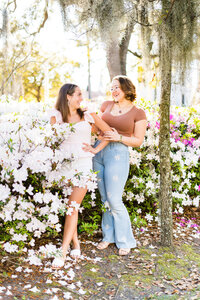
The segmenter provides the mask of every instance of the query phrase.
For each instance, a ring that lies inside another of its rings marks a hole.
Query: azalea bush
[[[63,162],[70,165],[75,158],[62,151],[60,146],[65,138],[69,136],[75,129],[67,124],[50,126],[48,112],[50,107],[41,103],[30,103],[20,102],[4,97],[0,102],[0,200],[0,214],[1,238],[4,242],[4,249],[9,252],[13,252],[26,245],[33,246],[36,238],[40,238],[44,234],[55,234],[62,230],[60,218],[74,209],[78,209],[75,203],[70,206],[68,204],[68,198],[72,191],[72,185],[83,186],[87,184],[89,190],[80,209],[79,226],[79,231],[84,231],[91,234],[98,229],[101,218],[102,207],[99,194],[96,188],[96,176],[93,172],[87,177],[73,173],[67,180],[62,174],[61,169]],[[143,145],[138,149],[130,149],[130,160],[131,164],[129,176],[124,193],[124,200],[129,211],[132,223],[138,227],[147,225],[149,221],[158,220],[159,212],[158,194],[159,190],[159,154],[158,150],[159,130],[159,107],[146,101],[142,100],[138,103],[147,112],[148,128]],[[199,206],[200,192],[200,170],[199,166],[200,148],[200,113],[190,108],[178,108],[172,107],[170,119],[171,133],[171,153],[174,211],[182,214],[186,206]]]
[[[200,198],[200,114],[195,109],[191,108],[171,107],[170,121],[171,143],[171,154],[173,207],[175,212],[183,214],[185,206],[193,206],[198,207]],[[148,103],[143,100],[142,105],[147,113],[148,123],[148,128],[144,143],[139,149],[130,149],[131,165],[129,177],[124,193],[124,197],[134,222],[134,216],[144,216],[147,221],[157,220],[159,213],[159,205],[158,201],[159,193],[159,151],[158,147],[159,139],[159,108],[157,105]],[[135,218],[136,223],[138,218]]]
[[[5,251],[12,252],[18,250],[18,246],[23,247],[25,243],[34,246],[35,238],[39,238],[43,234],[49,232],[52,234],[61,231],[61,224],[59,217],[66,214],[70,214],[74,209],[78,209],[78,206],[75,202],[68,205],[68,198],[72,191],[72,186],[84,186],[87,184],[89,191],[94,191],[96,187],[96,175],[92,172],[87,177],[71,172],[70,177],[66,178],[62,175],[61,168],[63,163],[71,165],[75,158],[64,151],[62,151],[61,144],[74,130],[73,126],[66,124],[50,126],[48,114],[45,111],[45,107],[40,104],[34,104],[18,103],[18,108],[15,101],[1,100],[0,133],[0,203],[1,237],[4,241],[9,241],[4,244]]]

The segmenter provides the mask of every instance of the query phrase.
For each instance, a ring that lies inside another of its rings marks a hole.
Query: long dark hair
[[[132,103],[136,98],[136,89],[134,85],[130,79],[126,76],[122,75],[117,75],[119,76],[115,76],[112,80],[113,82],[113,80],[117,80],[119,81],[121,90],[125,93],[125,97],[126,99],[131,101]]]
[[[68,100],[67,95],[68,95],[72,96],[74,94],[75,90],[78,86],[74,84],[68,83],[62,86],[59,91],[58,97],[56,102],[55,107],[60,112],[62,116],[63,122],[68,122],[68,117],[70,114]],[[77,112],[82,120],[84,113],[80,108],[79,109],[78,107]]]

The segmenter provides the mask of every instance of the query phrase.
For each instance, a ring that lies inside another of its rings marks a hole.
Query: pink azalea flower
[[[186,222],[186,221],[183,217],[181,220],[182,222]]]
[[[190,227],[195,228],[195,227],[199,227],[199,225],[197,224],[191,224]]]
[[[158,122],[157,121],[155,127],[158,129],[160,129],[160,123]]]
[[[179,223],[183,228],[185,225],[185,224],[181,222]]]
[[[187,145],[188,144],[188,140],[184,139],[182,141],[184,145]]]

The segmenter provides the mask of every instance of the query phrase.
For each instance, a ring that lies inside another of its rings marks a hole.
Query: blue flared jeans
[[[129,172],[129,154],[128,147],[122,143],[114,142],[110,142],[105,148],[95,155],[93,159],[93,165],[94,171],[98,171],[98,186],[100,193],[102,202],[103,202],[107,210],[103,213],[102,220],[102,224],[103,240],[111,243],[115,243],[118,248],[132,248],[136,247],[136,242],[134,238],[131,226],[130,218],[127,210],[122,200],[122,196],[125,184],[127,180]],[[95,145],[96,147],[98,145],[99,141],[97,141]]]

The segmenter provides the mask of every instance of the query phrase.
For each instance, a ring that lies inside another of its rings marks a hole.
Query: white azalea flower
[[[98,282],[96,283],[98,286],[102,286],[104,284],[102,282]]]
[[[25,274],[26,273],[30,273],[34,271],[33,270],[28,268],[24,269]]]
[[[10,253],[14,253],[14,252],[18,251],[18,246],[16,245],[11,244],[8,242],[3,245],[4,246],[4,250]]]
[[[59,298],[55,295],[54,297],[49,300],[59,300]]]
[[[73,284],[75,283],[70,283],[72,284],[68,285],[68,288],[71,289],[75,289],[77,287]]]
[[[22,271],[22,267],[19,267],[15,269],[15,271],[20,272]]]
[[[35,255],[31,255],[33,256],[28,257],[28,260],[31,265],[35,265],[39,266],[42,265],[41,261],[42,260]]]
[[[13,184],[13,187],[14,191],[21,193],[19,194],[24,194],[25,190],[25,187],[20,183],[17,183]]]
[[[194,198],[193,201],[193,205],[197,207],[199,207],[200,199],[200,197],[198,196]]]
[[[94,268],[90,269],[91,272],[96,272],[98,271]]]
[[[83,295],[87,292],[85,291],[84,291],[81,287],[78,291],[79,294]]]
[[[153,216],[149,214],[146,214],[145,219],[146,217],[147,221],[151,222],[153,220]]]
[[[30,289],[31,288],[31,284],[28,284],[24,286],[24,289]]]
[[[53,281],[49,279],[45,282],[48,284],[51,284],[52,282]]]
[[[66,299],[73,299],[70,292],[64,292],[63,296],[65,300]]]
[[[32,288],[28,290],[34,293],[37,293],[41,291],[35,286],[33,288]]]
[[[1,293],[5,290],[7,289],[4,287],[0,287],[0,293]]]
[[[6,295],[10,296],[13,295],[11,291],[7,290]]]
[[[9,187],[6,185],[4,185],[0,184],[0,189],[1,201],[3,201],[4,202],[9,196],[11,192]]]
[[[57,282],[63,286],[66,286],[67,284],[67,282],[63,280],[60,280]]]
[[[58,216],[53,214],[49,214],[48,218],[48,222],[52,224],[55,224],[59,222],[59,220]]]

